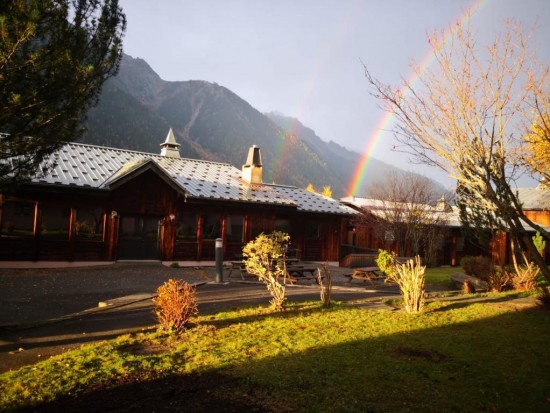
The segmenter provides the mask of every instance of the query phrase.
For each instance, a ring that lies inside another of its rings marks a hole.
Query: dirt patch
[[[429,361],[435,363],[439,363],[447,360],[448,357],[440,353],[433,351],[428,350],[405,347],[399,347],[392,352],[392,356],[399,358],[405,358],[409,360],[418,359]]]
[[[166,353],[170,351],[170,348],[167,346],[157,344],[141,343],[137,343],[133,344],[125,345],[118,347],[119,351],[135,355],[152,355]]]

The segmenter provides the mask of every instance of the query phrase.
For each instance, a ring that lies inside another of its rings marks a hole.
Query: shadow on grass
[[[231,412],[395,412],[414,411],[431,412],[514,411],[531,412],[548,411],[550,392],[548,385],[550,381],[550,314],[542,310],[534,308],[523,311],[501,313],[495,316],[467,321],[472,314],[468,312],[451,323],[432,328],[426,327],[436,317],[447,317],[446,313],[429,313],[419,316],[393,315],[392,322],[408,324],[401,332],[368,338],[368,331],[374,327],[366,316],[360,319],[352,326],[359,331],[367,332],[364,339],[320,345],[299,352],[291,348],[278,355],[260,359],[241,357],[239,361],[222,369],[213,369],[200,374],[181,374],[141,381],[138,374],[121,382],[106,383],[86,391],[75,398],[64,398],[50,403],[29,407],[27,411],[79,411],[154,411]]]
[[[215,412],[255,413],[270,411],[250,399],[241,387],[237,378],[217,372],[211,372],[203,374],[173,375],[147,381],[135,380],[108,388],[88,392],[77,397],[63,397],[53,402],[35,406],[24,407],[13,411],[22,412],[73,412],[77,413],[100,412]]]

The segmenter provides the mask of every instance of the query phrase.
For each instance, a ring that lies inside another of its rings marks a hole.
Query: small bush
[[[511,272],[505,268],[493,267],[493,271],[489,273],[487,280],[486,280],[490,291],[499,292],[503,291],[508,288],[511,284],[513,276]]]
[[[462,268],[467,275],[473,276],[485,281],[488,281],[489,276],[494,270],[493,265],[490,258],[481,256],[466,256],[461,259],[460,264]]]
[[[538,252],[542,257],[544,257],[544,253],[546,249],[546,242],[538,230],[535,235],[535,236],[532,237],[534,245]]]
[[[527,265],[520,266],[517,272],[513,275],[512,279],[512,283],[515,290],[522,291],[531,291],[536,289],[537,283],[537,278],[539,274],[540,270],[534,263],[529,262]]]
[[[198,314],[198,307],[195,288],[182,280],[170,279],[157,289],[157,297],[153,299],[154,311],[156,317],[162,329],[169,332],[177,332],[183,330],[189,322],[191,317]]]
[[[377,266],[379,267],[380,271],[388,276],[392,276],[396,270],[395,266],[396,264],[396,257],[395,253],[391,253],[385,250],[380,249],[378,255],[378,256],[375,260]]]
[[[247,272],[258,277],[258,279],[266,284],[268,291],[272,297],[271,303],[274,310],[281,311],[285,311],[286,295],[286,288],[285,284],[287,275],[285,261],[286,247],[290,239],[289,235],[282,232],[276,231],[268,235],[262,233],[254,240],[245,245],[243,249],[244,261]],[[278,281],[282,278],[282,282]]]
[[[174,262],[172,263],[171,263],[170,267],[173,268],[180,268],[180,266],[178,262]]]

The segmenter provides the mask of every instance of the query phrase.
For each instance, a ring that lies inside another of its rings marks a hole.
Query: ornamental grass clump
[[[192,317],[198,314],[198,307],[195,288],[183,280],[170,279],[157,289],[157,297],[153,299],[154,313],[160,325],[160,328],[168,332],[178,332],[184,330]]]
[[[286,280],[287,274],[285,260],[285,252],[290,238],[288,234],[276,231],[267,235],[262,233],[254,240],[245,245],[243,249],[243,254],[245,258],[244,263],[247,272],[258,277],[258,279],[266,284],[268,291],[272,297],[271,303],[274,310],[281,311],[285,311],[286,295]]]
[[[386,281],[396,283],[399,287],[403,298],[405,311],[409,313],[415,313],[422,312],[425,302],[425,272],[426,266],[421,265],[421,259],[418,255],[413,259],[408,260],[403,264],[398,263],[395,258],[395,255],[383,250],[381,250],[376,261],[380,269],[385,273],[387,277]]]
[[[512,277],[512,283],[515,290],[522,291],[532,291],[536,289],[537,285],[537,279],[541,269],[531,262],[527,262],[527,264],[516,267],[516,273]]]

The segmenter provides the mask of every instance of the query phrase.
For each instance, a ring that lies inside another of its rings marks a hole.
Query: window
[[[182,241],[197,241],[197,215],[187,215],[179,214],[178,217],[176,235],[176,239]]]
[[[306,231],[306,238],[309,239],[320,239],[320,224],[316,222],[310,222],[307,224]]]
[[[77,240],[103,241],[104,223],[104,208],[81,208],[77,210],[75,226],[75,235]]]
[[[8,236],[31,237],[34,235],[34,226],[35,204],[34,202],[27,202],[5,201],[2,206],[0,233],[3,236]]]
[[[456,240],[456,250],[457,252],[461,252],[464,251],[465,240],[464,237],[457,237]]]
[[[136,234],[142,233],[139,227],[140,223],[138,217],[124,216],[121,220],[120,233],[122,238],[128,239],[137,237]]]
[[[214,240],[220,237],[220,217],[216,215],[207,215],[204,216],[202,236],[202,240]]]
[[[44,206],[42,209],[41,234],[42,237],[68,239],[70,218],[70,208],[63,208],[55,206]]]
[[[226,231],[226,240],[234,242],[243,242],[244,228],[244,216],[228,216],[227,220]]]
[[[159,218],[150,216],[124,216],[121,221],[121,237],[127,240],[133,239],[138,240],[150,239],[157,240],[158,234]]]
[[[290,234],[290,220],[286,219],[276,219],[275,225],[275,229],[276,231],[280,231],[285,233]]]

